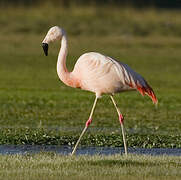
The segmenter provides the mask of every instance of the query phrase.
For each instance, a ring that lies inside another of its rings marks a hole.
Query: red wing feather
[[[158,101],[154,92],[152,88],[146,83],[145,82],[146,86],[146,87],[139,85],[141,84],[136,84],[136,87],[137,89],[141,94],[143,96],[146,94],[151,98],[154,104],[157,104]]]

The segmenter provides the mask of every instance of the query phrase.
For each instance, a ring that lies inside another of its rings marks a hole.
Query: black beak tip
[[[48,44],[46,43],[42,43],[42,47],[46,56],[48,56]]]

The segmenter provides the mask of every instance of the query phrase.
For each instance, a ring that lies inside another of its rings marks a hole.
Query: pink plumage
[[[157,99],[152,89],[144,79],[143,77],[134,71],[127,65],[113,59],[107,56],[105,56],[99,53],[94,52],[90,52],[90,53],[83,54],[78,60],[75,65],[73,72],[71,73],[73,77],[79,81],[79,85],[82,89],[94,92],[97,96],[101,96],[103,94],[112,94],[120,92],[132,90],[136,90],[136,89],[143,95],[147,94],[152,100],[155,103],[157,103]]]

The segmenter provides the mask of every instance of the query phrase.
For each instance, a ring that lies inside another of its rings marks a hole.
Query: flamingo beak
[[[42,47],[46,56],[48,56],[48,44],[46,43],[42,43]]]

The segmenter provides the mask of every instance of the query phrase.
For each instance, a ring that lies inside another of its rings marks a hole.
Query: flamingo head
[[[47,33],[47,34],[42,42],[42,46],[45,54],[47,57],[48,53],[48,44],[51,42],[53,42],[57,40],[61,40],[62,37],[65,33],[63,29],[57,26],[53,26],[55,27],[51,27]]]

